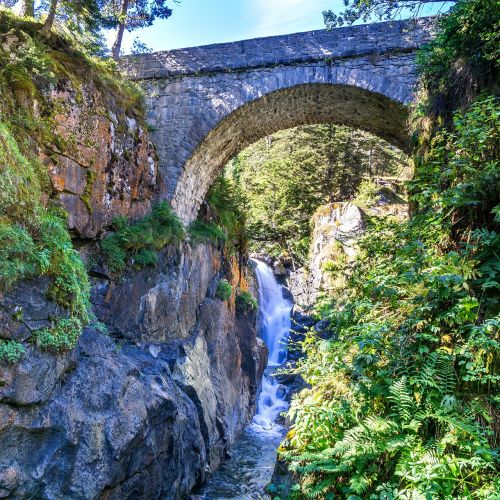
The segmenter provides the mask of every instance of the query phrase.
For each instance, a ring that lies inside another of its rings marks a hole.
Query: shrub
[[[10,340],[0,340],[0,361],[11,363],[15,363],[19,361],[26,351],[24,346],[20,343],[16,341]]]
[[[115,217],[113,221],[114,232],[102,240],[101,247],[104,257],[109,268],[112,273],[119,274],[124,270],[129,259],[133,259],[133,264],[136,269],[141,269],[147,266],[155,266],[157,262],[156,252],[169,244],[177,243],[184,238],[184,230],[181,222],[173,212],[167,202],[162,202],[154,206],[151,214],[136,222],[130,224],[124,216]]]
[[[356,196],[352,202],[362,208],[368,208],[374,206],[377,202],[379,198],[379,194],[380,188],[377,184],[370,180],[363,180],[360,185],[357,192]]]
[[[74,348],[82,329],[82,324],[78,318],[72,317],[68,318],[56,318],[50,328],[47,328],[36,331],[35,334],[37,344],[40,348],[54,352],[63,352]]]
[[[15,283],[20,280],[33,275],[37,269],[36,249],[31,235],[25,230],[19,226],[0,222],[0,290],[7,290]]]
[[[223,279],[219,281],[216,291],[215,296],[219,299],[223,301],[227,301],[231,298],[232,292],[232,287],[229,282],[225,279]]]
[[[236,302],[236,306],[237,310],[241,312],[245,312],[257,310],[258,306],[258,302],[249,291],[243,291],[245,292],[238,293],[235,300]]]
[[[209,223],[199,220],[197,220],[190,225],[188,230],[191,240],[195,245],[201,242],[210,241],[217,243],[223,242],[227,241],[227,236],[222,227],[217,224],[213,223]]]

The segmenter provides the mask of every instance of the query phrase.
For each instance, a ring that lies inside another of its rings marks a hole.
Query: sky
[[[339,11],[343,10],[343,0],[181,0],[178,4],[170,0],[169,6],[174,10],[170,19],[156,21],[152,27],[125,33],[123,48],[127,54],[135,37],[139,37],[141,41],[155,51],[225,42],[312,30],[324,28],[322,12],[328,9]],[[109,33],[110,44],[115,33]]]

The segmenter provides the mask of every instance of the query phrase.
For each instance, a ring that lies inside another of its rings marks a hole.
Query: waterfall
[[[276,459],[276,451],[286,432],[284,427],[276,423],[278,415],[289,407],[284,399],[285,393],[284,387],[279,384],[272,375],[276,368],[286,360],[286,349],[284,344],[290,332],[292,303],[283,297],[283,287],[278,284],[271,269],[264,263],[253,259],[259,287],[259,315],[260,335],[268,347],[269,351],[268,364],[262,380],[262,388],[257,405],[257,410],[252,423],[243,432],[231,450],[231,458],[223,464],[201,491],[201,499],[226,500],[232,499],[251,500],[263,500],[270,497],[264,490],[272,477]]]
[[[272,375],[276,368],[286,360],[286,349],[285,342],[290,332],[292,303],[283,297],[283,288],[276,280],[271,268],[263,262],[254,260],[259,289],[259,299],[260,333],[269,350],[268,364],[262,380],[262,387],[257,406],[257,411],[253,421],[253,427],[258,429],[267,431],[276,427],[275,422],[280,413],[288,409],[288,404],[283,398],[285,394],[284,390]]]

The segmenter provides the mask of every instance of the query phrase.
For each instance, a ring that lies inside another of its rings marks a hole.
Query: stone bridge
[[[225,164],[245,147],[263,137],[279,130],[307,124],[335,123],[363,129],[375,134],[404,149],[408,147],[407,120],[407,104],[411,102],[416,81],[415,54],[417,48],[432,37],[432,19],[422,19],[417,22],[399,21],[340,28],[329,32],[323,30],[125,57],[121,66],[132,79],[140,81],[147,94],[148,121],[153,130],[162,178],[161,197],[170,199],[177,214],[187,223],[194,220],[209,187]]]

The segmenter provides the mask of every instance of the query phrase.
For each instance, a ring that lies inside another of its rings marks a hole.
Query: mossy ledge
[[[61,193],[80,201],[92,216],[95,184],[103,182],[90,159],[88,166],[79,161],[78,151],[83,143],[98,156],[100,146],[82,127],[77,138],[72,130],[61,131],[61,124],[89,95],[89,86],[102,99],[101,108],[96,107],[96,116],[104,109],[112,109],[116,130],[128,123],[128,132],[139,147],[148,148],[147,139],[137,137],[145,126],[142,93],[138,87],[122,78],[116,70],[113,62],[101,60],[84,52],[62,35],[54,33],[48,38],[40,35],[41,23],[19,18],[5,10],[0,10],[0,90],[2,94],[0,115],[0,296],[8,294],[19,282],[44,277],[50,278],[46,297],[58,305],[62,314],[50,318],[50,325],[31,331],[31,335],[13,339],[2,327],[0,331],[0,363],[12,363],[20,360],[29,344],[34,343],[41,349],[57,352],[73,349],[83,328],[91,321],[90,286],[85,264],[73,245],[71,232],[68,227],[68,214],[57,195]],[[61,161],[66,161],[75,170],[83,172],[80,191],[78,186],[72,190],[57,185],[57,172]],[[150,208],[146,195],[138,216]],[[15,311],[19,317],[6,319],[22,322],[22,311]]]

